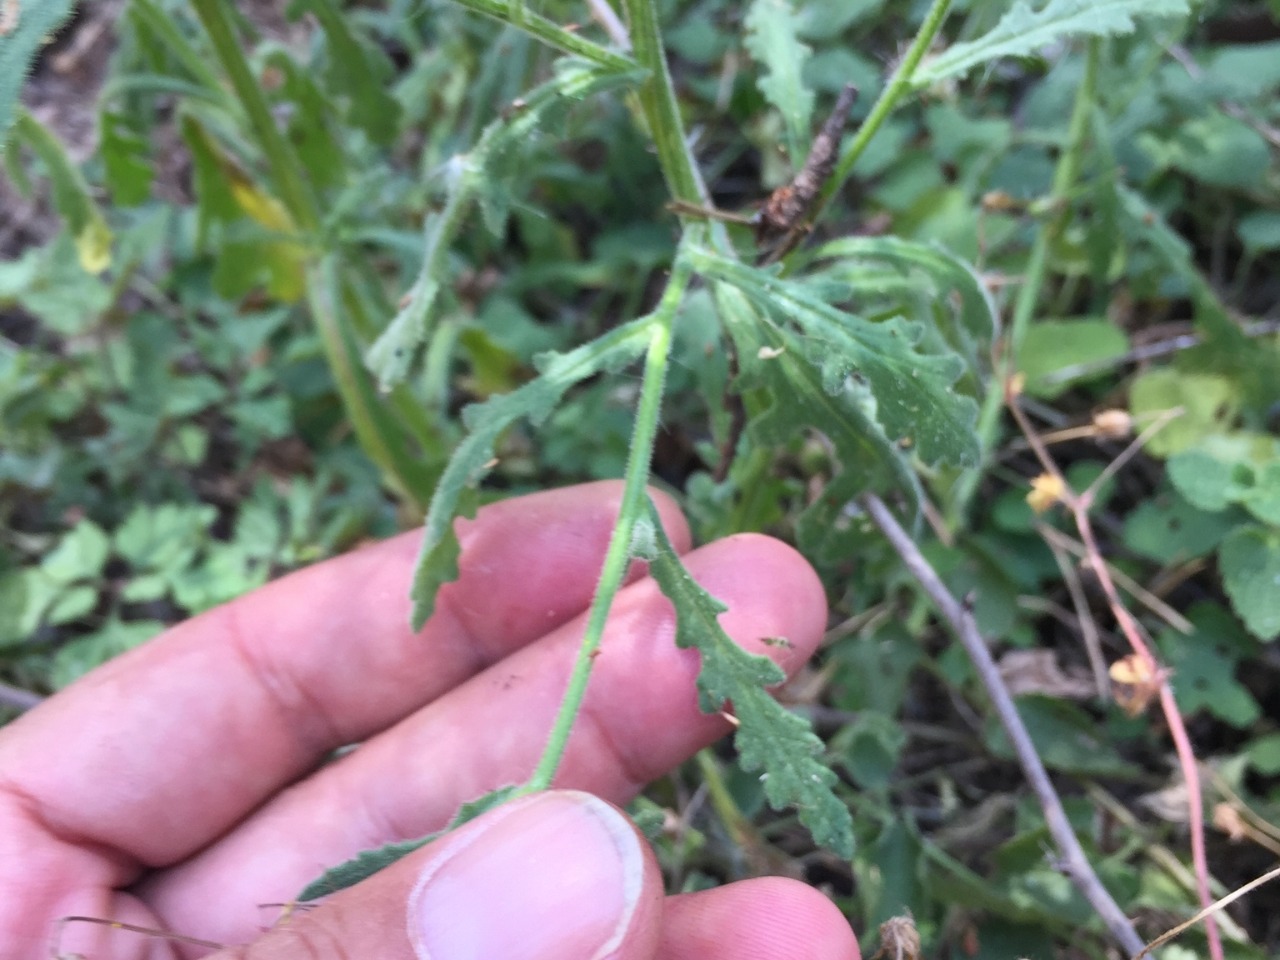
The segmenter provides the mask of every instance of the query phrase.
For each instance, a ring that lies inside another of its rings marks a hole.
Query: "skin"
[[[540,754],[572,662],[621,494],[618,483],[600,483],[524,497],[491,506],[458,526],[463,547],[460,579],[442,590],[434,618],[418,636],[408,629],[408,585],[420,535],[407,534],[293,574],[170,630],[160,638],[106,665],[0,731],[0,957],[47,958],[56,921],[69,914],[102,917],[243,946],[233,955],[320,958],[347,956],[413,957],[404,932],[405,904],[416,878],[434,855],[432,846],[271,930],[276,913],[260,904],[288,901],[324,868],[369,847],[438,830],[464,800],[527,776]],[[653,583],[637,567],[620,593],[557,784],[623,805],[644,786],[726,732],[726,721],[696,709],[697,654],[673,646],[673,614]],[[804,884],[768,877],[702,893],[662,898],[658,868],[646,852],[645,908],[615,957],[714,960],[758,957],[857,960],[857,943],[835,906]],[[668,534],[699,582],[731,607],[721,622],[736,641],[793,671],[813,652],[825,626],[825,597],[815,573],[794,550],[770,538],[743,534],[691,551],[688,528],[673,503],[655,494]],[[192,956],[191,947],[87,923],[66,930],[60,949],[98,960]],[[361,741],[361,748],[327,764],[334,749]],[[764,644],[762,638],[787,636],[790,647]]]

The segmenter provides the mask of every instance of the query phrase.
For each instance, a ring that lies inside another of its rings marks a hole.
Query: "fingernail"
[[[442,841],[443,847],[419,880],[409,900],[408,931],[418,957],[425,960],[591,960],[614,953],[627,931],[642,889],[643,857],[636,833],[624,817],[611,806],[588,794],[563,791],[541,795],[493,812]]]

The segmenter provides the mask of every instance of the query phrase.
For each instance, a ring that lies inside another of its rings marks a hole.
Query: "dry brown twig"
[[[1075,493],[1020,406],[1016,384],[1012,379],[1004,384],[1006,405],[1047,475],[1053,479],[1058,499],[1070,512],[1088,559],[1119,628],[1129,643],[1142,672],[1158,695],[1187,789],[1192,858],[1200,903],[1207,910],[1212,901],[1206,852],[1202,792],[1193,748],[1168,680],[1168,671],[1158,662],[1137,621],[1124,604],[1098,544],[1089,514],[1099,487],[1141,450],[1150,437],[1182,411],[1169,411],[1145,428],[1084,492]],[[1211,960],[1223,960],[1221,936],[1211,911],[1204,914]]]
[[[992,656],[979,632],[972,613],[954,597],[885,504],[877,496],[869,495],[863,499],[867,512],[898,554],[909,571],[920,584],[963,645],[1013,746],[1017,758],[1043,810],[1047,827],[1058,848],[1060,869],[1069,877],[1102,920],[1113,937],[1130,955],[1142,949],[1143,940],[1093,870],[1069,822],[1065,810],[1007,689]]]
[[[1214,914],[1251,891],[1280,876],[1280,866],[1235,890],[1218,900],[1211,903],[1192,917],[1161,935],[1142,948],[1137,954],[1133,955],[1132,960],[1142,960],[1154,950],[1204,920],[1207,926],[1212,922]]]

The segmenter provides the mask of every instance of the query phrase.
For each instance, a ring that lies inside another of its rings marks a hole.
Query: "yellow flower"
[[[1028,503],[1037,514],[1043,513],[1060,500],[1064,491],[1063,481],[1059,475],[1046,473],[1033,478],[1031,482],[1032,490],[1027,495],[1026,499]]]

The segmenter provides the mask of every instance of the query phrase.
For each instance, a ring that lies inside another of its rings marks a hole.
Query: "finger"
[[[419,636],[407,627],[409,580],[420,535],[415,533],[309,568],[189,622],[97,671],[0,732],[0,805],[9,800],[48,833],[102,848],[114,859],[153,865],[175,862],[222,833],[271,794],[309,769],[334,748],[369,736],[584,609],[593,591],[621,496],[621,484],[601,483],[529,496],[487,507],[474,522],[459,523],[463,551],[459,580],[441,590],[437,614]],[[658,502],[676,543],[688,545],[687,527],[669,498]]]
[[[660,931],[662,903],[661,875],[649,849],[624,814],[595,797],[571,791],[530,796],[499,808],[313,910],[297,915],[242,950],[215,955],[211,960],[343,960],[350,957],[376,957],[393,960],[651,960]]]
[[[501,662],[271,802],[233,833],[180,867],[154,877],[143,893],[173,925],[215,940],[242,940],[255,903],[288,899],[329,866],[391,841],[425,835],[443,827],[461,804],[499,786],[526,780],[542,753],[585,627],[580,619]],[[651,579],[627,587],[617,598],[557,783],[622,803],[630,799],[641,785],[667,771],[728,730],[726,719],[701,713],[694,682],[700,665],[697,652],[675,647],[673,610]],[[744,534],[702,548],[684,557],[691,574],[730,607],[720,621],[731,637],[754,652],[775,656],[788,670],[797,667],[818,644],[825,622],[825,598],[817,577],[799,554],[775,539]],[[761,638],[787,636],[790,647],[765,644]],[[217,908],[210,910],[209,891],[218,891]]]
[[[851,960],[861,960],[857,940],[839,909],[821,893],[797,881],[778,878],[760,878],[706,891],[671,897],[666,900],[658,960]]]

